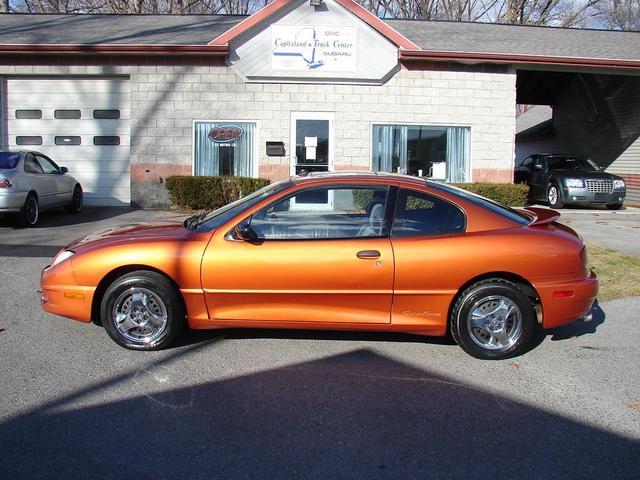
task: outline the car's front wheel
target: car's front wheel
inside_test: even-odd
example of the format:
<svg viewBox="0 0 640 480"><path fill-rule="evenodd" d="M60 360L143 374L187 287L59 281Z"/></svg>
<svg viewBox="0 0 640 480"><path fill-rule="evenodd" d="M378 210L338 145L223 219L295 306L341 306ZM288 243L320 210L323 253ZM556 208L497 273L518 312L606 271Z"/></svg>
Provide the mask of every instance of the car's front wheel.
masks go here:
<svg viewBox="0 0 640 480"><path fill-rule="evenodd" d="M117 343L126 348L138 350L158 350L169 346L183 330L186 323L185 310L181 297L171 282L164 276L156 272L146 271L134 271L118 278L107 289L102 300L101 309L101 321L110 337Z"/></svg>
<svg viewBox="0 0 640 480"><path fill-rule="evenodd" d="M555 208L562 208L564 204L561 195L560 190L557 184L553 183L548 186L547 191L547 200L550 207Z"/></svg>
<svg viewBox="0 0 640 480"><path fill-rule="evenodd" d="M482 359L495 360L517 356L527 348L536 327L536 314L530 299L514 283L501 279L490 279L473 284L460 295L454 306L450 320L452 335L460 347L472 356Z"/></svg>

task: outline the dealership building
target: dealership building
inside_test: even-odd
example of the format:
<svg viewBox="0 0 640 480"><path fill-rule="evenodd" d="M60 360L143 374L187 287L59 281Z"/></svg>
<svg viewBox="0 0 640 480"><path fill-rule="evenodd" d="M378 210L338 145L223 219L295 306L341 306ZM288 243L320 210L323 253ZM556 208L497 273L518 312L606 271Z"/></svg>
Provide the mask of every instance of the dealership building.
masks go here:
<svg viewBox="0 0 640 480"><path fill-rule="evenodd" d="M299 1L277 0L250 16L54 15L0 14L0 64L3 148L38 150L62 164L84 185L86 204L158 207L169 203L163 179L171 175L235 175L282 179L301 171L395 171L453 182L512 182L514 164L530 153L549 152L589 155L601 166L626 178L630 203L640 203L640 33L448 22L380 20L350 0ZM516 133L516 104L550 105L551 117Z"/></svg>

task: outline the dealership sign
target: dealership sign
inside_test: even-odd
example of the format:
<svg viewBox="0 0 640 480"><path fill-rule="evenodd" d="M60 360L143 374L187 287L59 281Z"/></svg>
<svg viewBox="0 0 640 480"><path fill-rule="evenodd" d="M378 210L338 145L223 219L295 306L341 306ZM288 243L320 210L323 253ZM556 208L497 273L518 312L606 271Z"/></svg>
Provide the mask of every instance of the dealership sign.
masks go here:
<svg viewBox="0 0 640 480"><path fill-rule="evenodd" d="M311 26L271 25L271 66L273 70L302 71L355 72L357 68L356 54L357 50L357 28L350 26Z"/></svg>
<svg viewBox="0 0 640 480"><path fill-rule="evenodd" d="M239 139L244 132L241 126L233 125L223 125L221 126L217 126L213 128L209 131L208 137L211 141L215 143L222 144L232 143Z"/></svg>

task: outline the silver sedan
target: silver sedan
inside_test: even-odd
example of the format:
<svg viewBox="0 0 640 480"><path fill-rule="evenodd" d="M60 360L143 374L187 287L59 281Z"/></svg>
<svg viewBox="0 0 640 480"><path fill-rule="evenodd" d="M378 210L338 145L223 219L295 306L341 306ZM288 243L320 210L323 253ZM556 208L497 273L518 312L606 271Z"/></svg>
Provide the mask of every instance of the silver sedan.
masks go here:
<svg viewBox="0 0 640 480"><path fill-rule="evenodd" d="M64 207L70 212L75 213L81 210L83 202L83 189L76 179L67 174L67 169L59 166L49 158L41 153L33 151L1 151L0 156L0 213L12 213L17 214L17 222L22 226L32 226L37 224L40 212L58 207Z"/></svg>

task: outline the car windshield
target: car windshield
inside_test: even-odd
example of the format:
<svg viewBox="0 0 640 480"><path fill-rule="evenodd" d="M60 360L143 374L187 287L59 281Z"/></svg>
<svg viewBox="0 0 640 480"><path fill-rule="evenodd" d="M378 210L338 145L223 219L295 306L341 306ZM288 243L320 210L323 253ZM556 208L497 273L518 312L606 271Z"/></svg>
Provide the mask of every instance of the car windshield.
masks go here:
<svg viewBox="0 0 640 480"><path fill-rule="evenodd" d="M600 170L596 163L587 157L557 156L559 157L547 157L548 167L551 170L576 170L592 172Z"/></svg>
<svg viewBox="0 0 640 480"><path fill-rule="evenodd" d="M0 152L0 169L14 169L17 165L20 158L20 154L11 152Z"/></svg>
<svg viewBox="0 0 640 480"><path fill-rule="evenodd" d="M268 185L252 193L226 205L208 213L198 224L197 231L210 231L219 227L235 216L242 213L266 198L283 190L291 185L291 180L285 180L283 181Z"/></svg>

